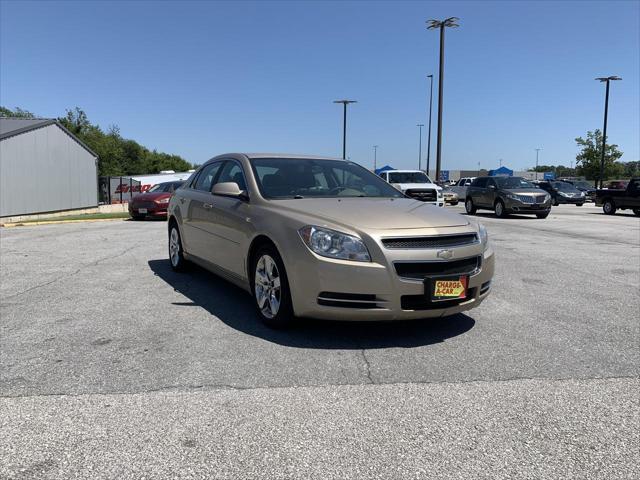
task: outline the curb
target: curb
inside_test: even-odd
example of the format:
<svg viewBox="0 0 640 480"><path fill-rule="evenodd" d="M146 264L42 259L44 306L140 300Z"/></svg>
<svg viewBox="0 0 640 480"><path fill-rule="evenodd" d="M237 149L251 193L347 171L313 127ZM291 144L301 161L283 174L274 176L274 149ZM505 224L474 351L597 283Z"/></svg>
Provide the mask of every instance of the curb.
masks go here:
<svg viewBox="0 0 640 480"><path fill-rule="evenodd" d="M0 227L9 228L23 226L30 226L47 225L56 224L73 223L96 222L121 221L125 221L130 219L128 218L107 218L105 219L86 219L64 220L41 221L29 222L20 222L0 224Z"/></svg>

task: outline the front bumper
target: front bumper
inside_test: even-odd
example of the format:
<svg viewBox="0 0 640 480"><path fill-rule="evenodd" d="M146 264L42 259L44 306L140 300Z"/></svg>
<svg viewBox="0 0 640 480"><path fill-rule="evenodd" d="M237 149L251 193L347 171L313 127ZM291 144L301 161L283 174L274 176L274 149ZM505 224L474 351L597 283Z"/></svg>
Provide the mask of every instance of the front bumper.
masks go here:
<svg viewBox="0 0 640 480"><path fill-rule="evenodd" d="M566 197L558 196L557 195L556 200L558 204L574 204L572 205L582 204L586 202L588 198L584 197L572 197L568 198Z"/></svg>
<svg viewBox="0 0 640 480"><path fill-rule="evenodd" d="M551 208L551 200L543 203L527 203L517 200L506 198L505 201L505 206L506 210L510 213L526 213L530 214L541 213L549 212Z"/></svg>
<svg viewBox="0 0 640 480"><path fill-rule="evenodd" d="M455 261L480 257L479 266L469 276L467 299L442 302L430 302L430 296L425 291L425 278L406 278L399 275L394 266L394 262L423 262L431 264L437 262L444 267L448 262L437 259L437 249L415 249L399 250L385 249L378 244L378 251L371 251L373 262L355 262L329 259L317 256L308 250L293 263L286 265L294 309L296 316L323 319L365 321L381 321L443 317L469 310L479 305L489 295L494 269L494 254L490 245L484 253L480 244L455 249ZM427 275L431 278L440 278L447 275L437 273Z"/></svg>
<svg viewBox="0 0 640 480"><path fill-rule="evenodd" d="M134 206L129 204L128 210L130 215L140 217L144 216L151 217L167 217L167 206L143 207ZM146 208L146 213L140 213L139 208Z"/></svg>

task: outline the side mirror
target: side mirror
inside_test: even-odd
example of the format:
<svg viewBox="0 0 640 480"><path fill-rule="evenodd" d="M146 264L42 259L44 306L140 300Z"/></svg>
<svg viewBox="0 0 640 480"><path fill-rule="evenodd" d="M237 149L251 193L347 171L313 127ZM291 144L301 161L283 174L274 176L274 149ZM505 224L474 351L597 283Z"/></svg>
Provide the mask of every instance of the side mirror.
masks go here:
<svg viewBox="0 0 640 480"><path fill-rule="evenodd" d="M490 185L487 187L491 190L496 190L496 186L494 185Z"/></svg>
<svg viewBox="0 0 640 480"><path fill-rule="evenodd" d="M215 184L212 191L213 195L223 196L236 198L241 199L247 199L248 197L244 191L240 189L237 183L233 182L224 182Z"/></svg>

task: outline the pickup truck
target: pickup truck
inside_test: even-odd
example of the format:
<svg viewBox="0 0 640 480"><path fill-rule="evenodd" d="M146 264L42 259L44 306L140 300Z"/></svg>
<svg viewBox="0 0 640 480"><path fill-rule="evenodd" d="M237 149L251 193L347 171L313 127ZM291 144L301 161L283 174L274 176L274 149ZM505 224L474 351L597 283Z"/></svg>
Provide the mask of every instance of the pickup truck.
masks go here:
<svg viewBox="0 0 640 480"><path fill-rule="evenodd" d="M602 206L605 214L610 215L615 214L618 209L631 209L636 216L640 216L640 177L630 180L625 190L613 189L598 189L596 192L596 198L595 202L597 206Z"/></svg>
<svg viewBox="0 0 640 480"><path fill-rule="evenodd" d="M444 200L442 188L433 183L429 177L422 171L418 170L389 170L379 173L381 177L397 189L409 197L435 205L442 207L444 206Z"/></svg>

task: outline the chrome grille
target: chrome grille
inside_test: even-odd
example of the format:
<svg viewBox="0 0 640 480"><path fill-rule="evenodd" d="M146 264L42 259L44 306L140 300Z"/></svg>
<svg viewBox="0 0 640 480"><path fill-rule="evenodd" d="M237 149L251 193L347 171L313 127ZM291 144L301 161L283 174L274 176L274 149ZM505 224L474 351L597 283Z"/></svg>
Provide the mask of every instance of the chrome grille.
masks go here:
<svg viewBox="0 0 640 480"><path fill-rule="evenodd" d="M452 247L462 246L474 244L478 242L477 234L471 233L469 234L443 235L437 236L415 237L386 238L382 239L382 243L386 248L393 249L428 249Z"/></svg>
<svg viewBox="0 0 640 480"><path fill-rule="evenodd" d="M425 277L446 275L465 274L471 274L480 268L482 259L478 256L459 260L447 261L406 262L394 262L394 267L397 273L400 277L416 279L424 279Z"/></svg>
<svg viewBox="0 0 640 480"><path fill-rule="evenodd" d="M421 201L437 201L437 191L434 189L406 189L405 194L411 197Z"/></svg>

